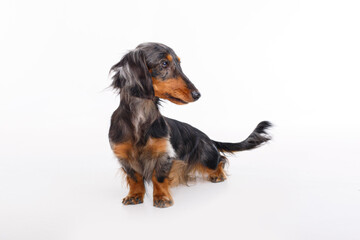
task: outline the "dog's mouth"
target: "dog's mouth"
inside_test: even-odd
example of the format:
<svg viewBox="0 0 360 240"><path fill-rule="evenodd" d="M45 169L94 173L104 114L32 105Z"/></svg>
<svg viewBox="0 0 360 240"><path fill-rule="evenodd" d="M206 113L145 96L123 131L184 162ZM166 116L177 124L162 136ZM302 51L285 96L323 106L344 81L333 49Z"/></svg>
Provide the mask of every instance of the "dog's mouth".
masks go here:
<svg viewBox="0 0 360 240"><path fill-rule="evenodd" d="M172 102L179 105L183 105L189 103L181 99L174 97L169 94L166 94L167 99Z"/></svg>

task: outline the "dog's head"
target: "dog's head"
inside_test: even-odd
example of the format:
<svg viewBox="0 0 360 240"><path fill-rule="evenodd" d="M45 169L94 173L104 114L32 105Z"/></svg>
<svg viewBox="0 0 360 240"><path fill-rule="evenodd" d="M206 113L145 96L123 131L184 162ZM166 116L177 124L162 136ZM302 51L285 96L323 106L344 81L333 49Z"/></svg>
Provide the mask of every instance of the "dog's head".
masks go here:
<svg viewBox="0 0 360 240"><path fill-rule="evenodd" d="M159 43L144 43L139 45L136 49L128 53L117 63L111 69L114 73L112 85L115 89L120 89L120 93L125 91L134 96L144 98L153 99L155 97L166 99L176 104L184 104L195 101L201 97L199 92L182 71L180 64L180 59L171 48Z"/></svg>

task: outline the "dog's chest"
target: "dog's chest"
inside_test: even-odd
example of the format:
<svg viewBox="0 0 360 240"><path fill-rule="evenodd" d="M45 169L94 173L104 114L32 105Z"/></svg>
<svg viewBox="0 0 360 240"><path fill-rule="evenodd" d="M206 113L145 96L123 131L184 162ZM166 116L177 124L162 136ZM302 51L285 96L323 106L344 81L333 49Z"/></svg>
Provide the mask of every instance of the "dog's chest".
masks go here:
<svg viewBox="0 0 360 240"><path fill-rule="evenodd" d="M157 162L164 158L175 158L175 153L170 142L168 138L149 138L144 146L137 146L130 141L115 144L111 144L114 154L119 158L120 162L125 162L133 168L137 172L142 173L145 171L149 171L154 169Z"/></svg>

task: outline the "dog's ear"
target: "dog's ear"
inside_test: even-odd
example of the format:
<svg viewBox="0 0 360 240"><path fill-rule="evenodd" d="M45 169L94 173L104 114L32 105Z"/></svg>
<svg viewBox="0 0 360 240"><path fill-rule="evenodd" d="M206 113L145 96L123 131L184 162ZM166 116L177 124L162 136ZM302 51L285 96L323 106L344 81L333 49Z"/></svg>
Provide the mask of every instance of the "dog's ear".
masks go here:
<svg viewBox="0 0 360 240"><path fill-rule="evenodd" d="M114 74L112 78L113 82L112 82L111 86L116 89L126 89L126 92L128 92L133 96L152 99L154 96L154 92L152 83L152 79L148 68L146 64L144 52L140 50L134 50L125 55L120 61L111 68L110 72L113 72Z"/></svg>

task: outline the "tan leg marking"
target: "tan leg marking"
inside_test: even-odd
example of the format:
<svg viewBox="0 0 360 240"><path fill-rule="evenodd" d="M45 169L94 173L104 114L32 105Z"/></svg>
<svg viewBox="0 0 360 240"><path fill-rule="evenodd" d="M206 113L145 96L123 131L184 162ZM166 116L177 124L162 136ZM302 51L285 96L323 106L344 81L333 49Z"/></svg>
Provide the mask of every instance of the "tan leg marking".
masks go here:
<svg viewBox="0 0 360 240"><path fill-rule="evenodd" d="M156 177L154 173L152 178L153 186L153 190L154 188L153 195L153 204L155 207L164 208L169 207L173 205L173 200L170 194L169 189L169 179L167 178L166 177L162 183L158 182L157 178Z"/></svg>
<svg viewBox="0 0 360 240"><path fill-rule="evenodd" d="M225 164L224 162L220 162L216 170L207 169L208 175L208 180L214 183L222 182L226 180L226 174L224 170L224 166Z"/></svg>
<svg viewBox="0 0 360 240"><path fill-rule="evenodd" d="M132 178L128 176L126 176L127 183L130 189L128 195L123 199L122 203L125 205L131 205L143 203L143 200L145 192L145 188L143 178L140 174L136 173L135 174L136 181Z"/></svg>
<svg viewBox="0 0 360 240"><path fill-rule="evenodd" d="M224 168L225 162L220 162L215 170L210 169L201 164L196 165L192 169L188 169L186 163L180 160L174 160L172 167L169 174L169 181L170 187L174 187L182 184L186 184L189 182L194 182L197 178L197 174L200 174L203 178L215 183L225 181L227 177Z"/></svg>

